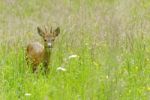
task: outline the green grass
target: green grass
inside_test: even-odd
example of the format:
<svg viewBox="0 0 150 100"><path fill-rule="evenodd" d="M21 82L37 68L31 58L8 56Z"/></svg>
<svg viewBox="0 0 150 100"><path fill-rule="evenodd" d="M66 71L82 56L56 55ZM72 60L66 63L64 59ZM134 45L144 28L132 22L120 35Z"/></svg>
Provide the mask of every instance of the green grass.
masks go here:
<svg viewBox="0 0 150 100"><path fill-rule="evenodd" d="M0 0L0 100L19 100L17 99L26 100L149 100L150 98L150 34L149 36L150 28L150 19L149 10L150 0L81 0L32 0L28 1L24 0ZM25 55L26 45L32 41L41 41L40 35L38 36L36 28L38 26L42 26L44 25L56 27L59 26L61 29L61 33L55 42L55 45L52 51L50 67L50 73L46 76L41 73L35 74L31 73L26 64ZM67 71L60 71L56 69L62 65ZM79 55L76 58L68 59L69 55Z"/></svg>

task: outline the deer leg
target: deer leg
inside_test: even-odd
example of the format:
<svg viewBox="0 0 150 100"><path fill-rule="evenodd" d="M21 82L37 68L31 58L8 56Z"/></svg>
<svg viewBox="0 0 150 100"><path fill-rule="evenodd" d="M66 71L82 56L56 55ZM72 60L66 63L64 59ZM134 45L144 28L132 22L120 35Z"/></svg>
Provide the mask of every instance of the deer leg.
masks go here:
<svg viewBox="0 0 150 100"><path fill-rule="evenodd" d="M28 66L29 66L29 60L27 56L27 54L25 58L25 59Z"/></svg>
<svg viewBox="0 0 150 100"><path fill-rule="evenodd" d="M32 69L33 73L37 73L38 72L38 68L36 64L35 63L32 67Z"/></svg>
<svg viewBox="0 0 150 100"><path fill-rule="evenodd" d="M36 71L36 67L34 65L32 69L33 73Z"/></svg>
<svg viewBox="0 0 150 100"><path fill-rule="evenodd" d="M44 69L43 69L45 74L47 74L49 72L48 63L46 62L44 62L43 67L44 65Z"/></svg>

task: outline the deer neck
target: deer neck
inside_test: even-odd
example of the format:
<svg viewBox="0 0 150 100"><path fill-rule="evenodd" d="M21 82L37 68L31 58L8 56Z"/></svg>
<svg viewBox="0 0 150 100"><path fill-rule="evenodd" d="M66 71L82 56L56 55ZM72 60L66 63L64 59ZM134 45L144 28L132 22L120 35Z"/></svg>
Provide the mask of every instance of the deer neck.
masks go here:
<svg viewBox="0 0 150 100"><path fill-rule="evenodd" d="M44 60L43 58L44 62L44 66L48 66L50 60L51 50L53 48L49 48L45 46L44 49Z"/></svg>

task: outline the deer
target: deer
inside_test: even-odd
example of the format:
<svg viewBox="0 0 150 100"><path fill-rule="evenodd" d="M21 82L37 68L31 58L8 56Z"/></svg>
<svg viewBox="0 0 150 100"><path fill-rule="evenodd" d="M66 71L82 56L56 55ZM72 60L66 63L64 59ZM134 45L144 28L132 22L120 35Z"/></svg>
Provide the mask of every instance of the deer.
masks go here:
<svg viewBox="0 0 150 100"><path fill-rule="evenodd" d="M26 52L26 57L27 65L29 65L30 63L33 73L37 72L38 68L38 67L42 62L42 68L43 68L45 73L47 73L49 70L48 66L50 62L51 53L55 39L60 33L60 28L58 27L54 30L51 28L48 32L48 30L45 26L45 30L44 30L39 27L37 27L37 33L42 37L43 41L43 45L39 42L32 42L27 45Z"/></svg>

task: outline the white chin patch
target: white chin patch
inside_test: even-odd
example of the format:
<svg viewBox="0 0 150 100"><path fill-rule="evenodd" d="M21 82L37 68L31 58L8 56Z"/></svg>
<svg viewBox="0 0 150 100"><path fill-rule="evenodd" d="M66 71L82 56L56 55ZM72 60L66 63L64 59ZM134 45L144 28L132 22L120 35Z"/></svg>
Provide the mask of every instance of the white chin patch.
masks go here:
<svg viewBox="0 0 150 100"><path fill-rule="evenodd" d="M50 43L48 43L48 47L51 47L53 45Z"/></svg>

